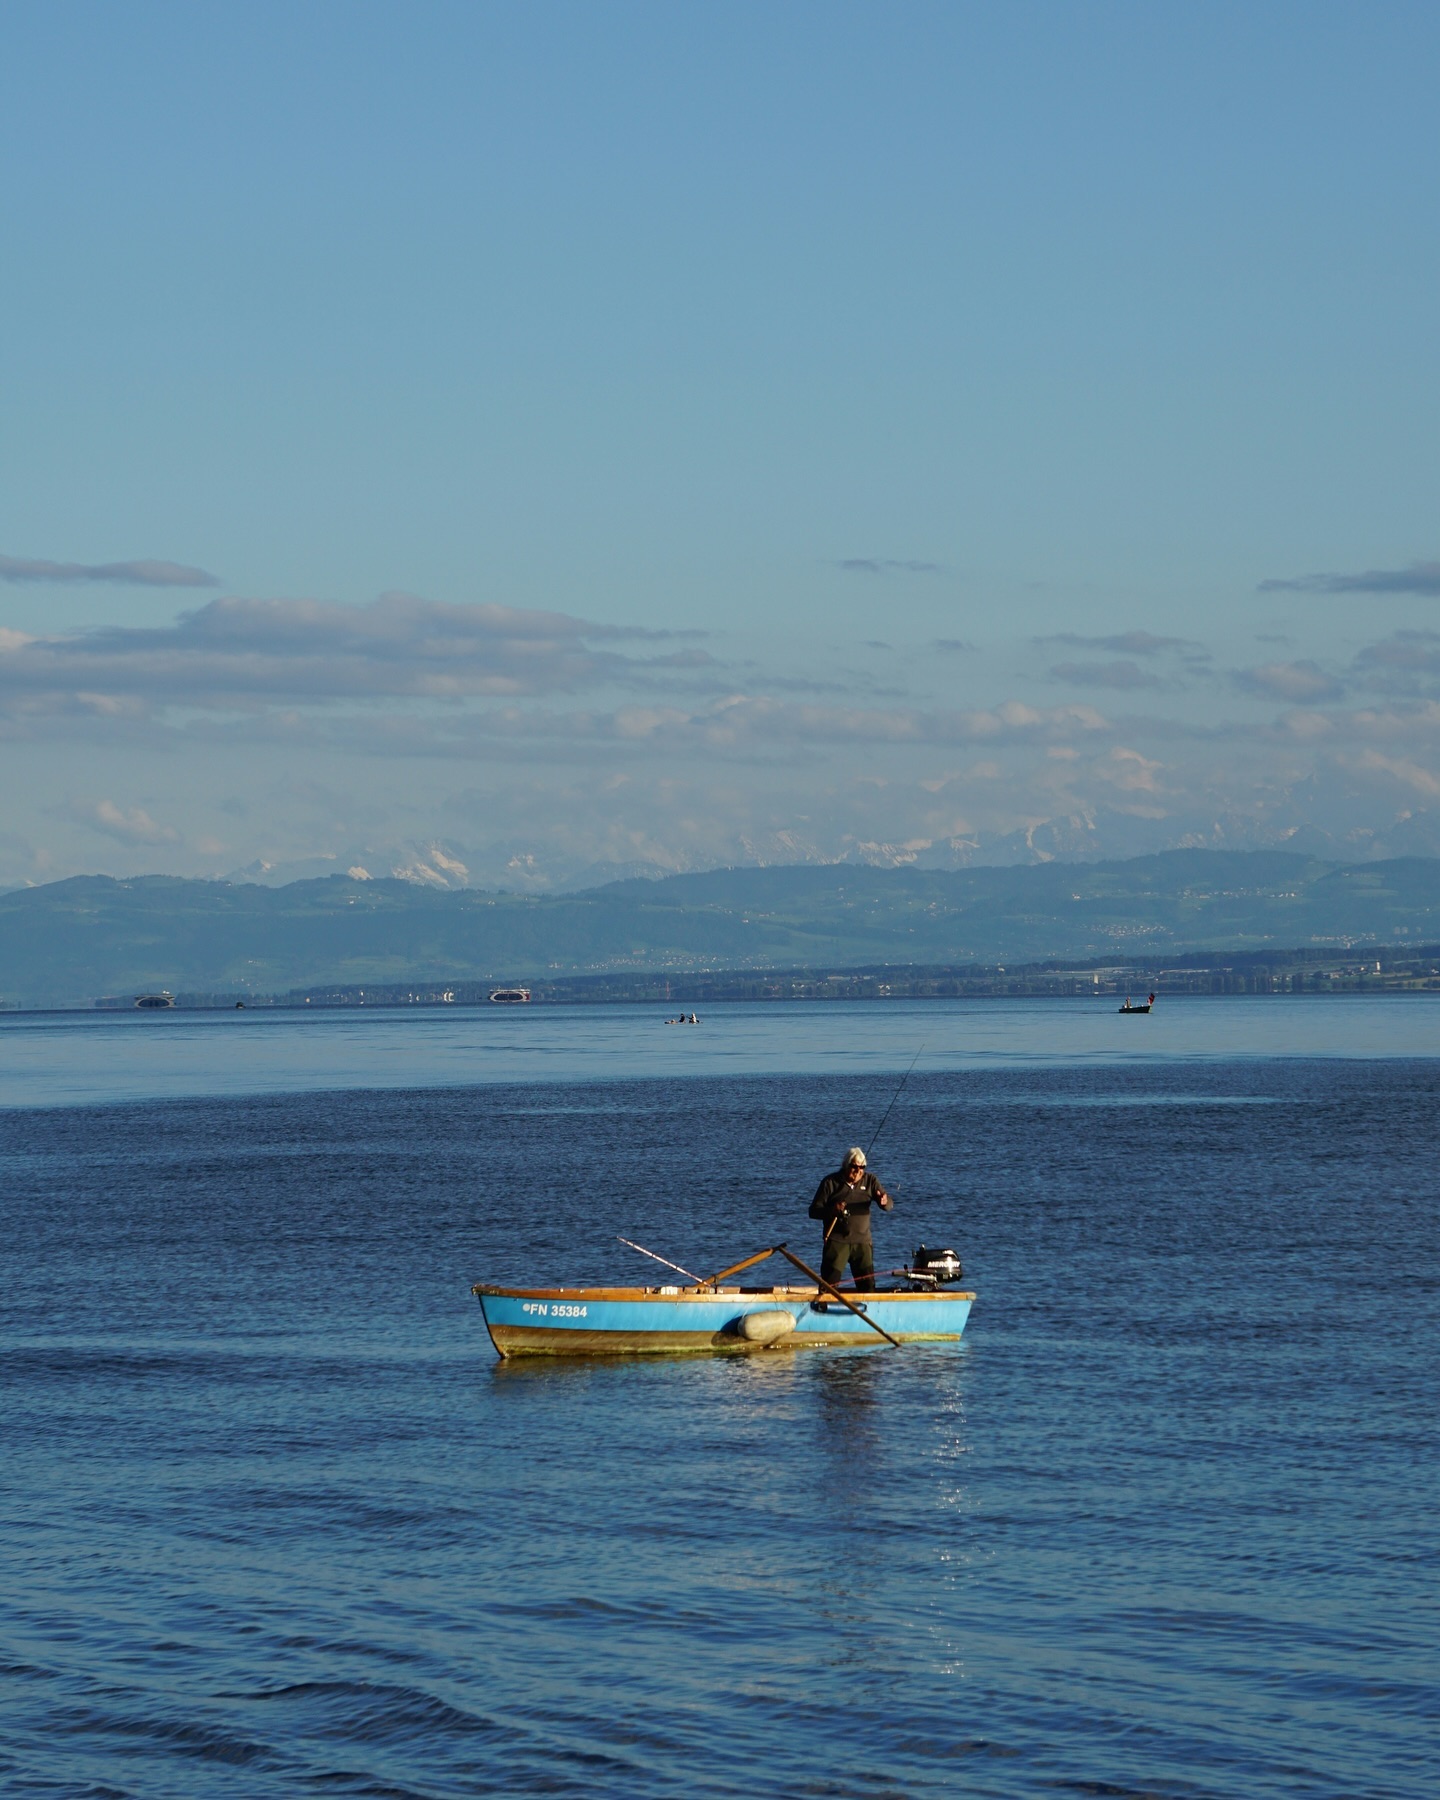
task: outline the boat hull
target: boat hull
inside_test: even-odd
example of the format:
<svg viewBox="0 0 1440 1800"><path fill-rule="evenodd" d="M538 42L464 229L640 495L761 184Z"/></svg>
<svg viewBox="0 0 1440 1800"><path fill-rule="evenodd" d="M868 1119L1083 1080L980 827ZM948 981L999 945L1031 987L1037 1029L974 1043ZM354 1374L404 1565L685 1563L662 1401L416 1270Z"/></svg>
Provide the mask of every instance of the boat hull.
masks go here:
<svg viewBox="0 0 1440 1800"><path fill-rule="evenodd" d="M812 1287L758 1290L536 1289L502 1288L481 1283L474 1287L493 1345L502 1358L530 1355L593 1356L664 1354L766 1354L795 1349L881 1344L882 1337L840 1302ZM902 1343L958 1341L974 1298L973 1292L877 1292L853 1296L869 1318ZM786 1313L793 1323L768 1342L742 1334L740 1320L757 1313Z"/></svg>

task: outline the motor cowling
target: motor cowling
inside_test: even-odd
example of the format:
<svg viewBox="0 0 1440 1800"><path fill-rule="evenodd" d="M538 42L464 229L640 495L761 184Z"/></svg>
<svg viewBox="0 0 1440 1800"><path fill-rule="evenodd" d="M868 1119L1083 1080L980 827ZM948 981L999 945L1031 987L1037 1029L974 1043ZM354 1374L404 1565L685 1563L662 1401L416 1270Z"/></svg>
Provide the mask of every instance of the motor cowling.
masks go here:
<svg viewBox="0 0 1440 1800"><path fill-rule="evenodd" d="M959 1255L952 1249L931 1249L922 1245L915 1251L911 1273L941 1285L959 1279L963 1276L963 1267Z"/></svg>

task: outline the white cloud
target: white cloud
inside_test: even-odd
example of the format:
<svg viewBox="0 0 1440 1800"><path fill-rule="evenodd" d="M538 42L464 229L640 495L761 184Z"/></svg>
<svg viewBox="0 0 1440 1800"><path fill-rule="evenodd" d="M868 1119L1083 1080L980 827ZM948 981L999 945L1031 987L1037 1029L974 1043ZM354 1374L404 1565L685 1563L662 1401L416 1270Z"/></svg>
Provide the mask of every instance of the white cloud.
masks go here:
<svg viewBox="0 0 1440 1800"><path fill-rule="evenodd" d="M944 566L936 562L923 560L864 557L842 559L836 566L846 573L874 576L889 575L936 575L944 572Z"/></svg>
<svg viewBox="0 0 1440 1800"><path fill-rule="evenodd" d="M1309 659L1285 662L1276 662L1237 672L1236 679L1239 685L1263 697L1299 703L1334 700L1342 696L1344 690L1342 684Z"/></svg>
<svg viewBox="0 0 1440 1800"><path fill-rule="evenodd" d="M1138 629L1116 634L1090 635L1072 632L1055 633L1033 640L1039 644L1064 644L1080 648L1103 650L1122 655L1155 657L1169 650L1197 651L1203 647L1192 640L1171 636L1156 635L1145 630Z"/></svg>
<svg viewBox="0 0 1440 1800"><path fill-rule="evenodd" d="M628 631L558 613L484 605L443 604L391 593L364 607L305 600L218 599L162 629L117 627L25 640L0 659L0 698L66 704L84 692L110 701L208 708L282 701L321 703L343 699L513 697L565 693L606 683L627 684L709 667L709 654L692 646L637 656L616 647L623 641L664 639L668 634Z"/></svg>
<svg viewBox="0 0 1440 1800"><path fill-rule="evenodd" d="M1286 579L1270 579L1260 583L1260 592L1298 592L1325 595L1361 594L1395 594L1440 597L1440 562L1416 562L1402 569L1374 569L1353 573L1321 573Z"/></svg>
<svg viewBox="0 0 1440 1800"><path fill-rule="evenodd" d="M1116 689L1152 688L1162 685L1161 679L1152 671L1143 669L1133 661L1127 659L1103 663L1084 663L1066 662L1052 666L1049 672L1053 679L1072 685L1100 687Z"/></svg>
<svg viewBox="0 0 1440 1800"><path fill-rule="evenodd" d="M145 810L138 807L123 809L108 798L94 802L74 804L70 809L71 817L120 843L131 846L153 846L177 844L181 836L174 828L159 823Z"/></svg>
<svg viewBox="0 0 1440 1800"><path fill-rule="evenodd" d="M141 560L92 565L0 556L0 580L11 583L69 585L85 583L100 583L167 588L217 586L218 578L199 568L158 560Z"/></svg>
<svg viewBox="0 0 1440 1800"><path fill-rule="evenodd" d="M1440 777L1430 770L1410 759L1388 757L1373 749L1366 749L1353 758L1350 766L1363 774L1385 775L1428 800L1440 800Z"/></svg>
<svg viewBox="0 0 1440 1800"><path fill-rule="evenodd" d="M1289 734L1336 743L1343 742L1429 744L1440 743L1440 702L1428 700L1409 703L1402 702L1382 707L1369 707L1288 714L1281 720L1281 729Z"/></svg>
<svg viewBox="0 0 1440 1800"><path fill-rule="evenodd" d="M1147 758L1133 748L1117 746L1093 764L1094 774L1099 778L1126 792L1156 793L1159 787L1157 777L1163 765L1157 761Z"/></svg>
<svg viewBox="0 0 1440 1800"><path fill-rule="evenodd" d="M1151 669L1179 668L1194 646L1140 632L1093 640L1123 660L1095 663L1123 711L1064 703L1039 680L984 705L996 651L943 660L931 647L886 659L917 687L881 694L862 676L807 666L805 684L757 661L721 668L685 642L616 629L561 612L438 604L394 594L365 607L294 601L215 600L167 627L0 638L0 728L14 745L45 736L34 767L55 753L115 758L107 783L146 796L145 807L104 800L69 808L71 867L100 834L126 850L123 867L213 872L220 849L242 869L257 857L295 875L347 868L447 888L471 883L539 886L566 874L846 856L927 861L1133 853L1177 843L1317 843L1367 830L1381 844L1392 818L1436 805L1440 703L1405 687L1366 707L1345 704L1342 679L1303 657L1241 672L1243 691L1274 706L1195 707L1172 678L1164 708L1148 701ZM1363 652L1347 678L1355 684L1428 680L1440 636L1400 632ZM205 758L213 759L215 803L200 799Z"/></svg>

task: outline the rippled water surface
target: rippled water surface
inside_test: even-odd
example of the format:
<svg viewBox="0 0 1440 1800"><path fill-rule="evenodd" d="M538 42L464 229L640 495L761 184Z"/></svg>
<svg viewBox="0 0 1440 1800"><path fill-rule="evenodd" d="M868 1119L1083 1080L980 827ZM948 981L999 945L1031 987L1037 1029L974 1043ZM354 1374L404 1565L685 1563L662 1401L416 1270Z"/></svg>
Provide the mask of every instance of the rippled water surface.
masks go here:
<svg viewBox="0 0 1440 1800"><path fill-rule="evenodd" d="M1437 1183L1438 1012L1406 1002L1207 1002L1135 1022L1062 1007L736 1009L685 1035L626 1008L543 1017L5 1021L0 1027L0 1303L5 1471L0 1497L0 1791L21 1796L880 1796L1426 1796L1440 1790L1436 1711ZM963 1345L604 1364L498 1364L468 1289L473 1279L647 1279L619 1230L695 1268L815 1234L804 1205L843 1145L873 1130L917 1044L941 1019L874 1152L900 1207L876 1228L883 1256L953 1242L979 1296Z"/></svg>
<svg viewBox="0 0 1440 1800"><path fill-rule="evenodd" d="M230 1094L686 1076L901 1073L919 1051L923 1070L1268 1057L1395 1057L1440 1055L1440 1002L1434 995L1164 999L1155 1015L1120 1019L1114 1001L1010 1000L912 1003L722 1004L706 1009L699 1027L664 1026L664 1008L632 1006L351 1010L0 1015L0 1107Z"/></svg>

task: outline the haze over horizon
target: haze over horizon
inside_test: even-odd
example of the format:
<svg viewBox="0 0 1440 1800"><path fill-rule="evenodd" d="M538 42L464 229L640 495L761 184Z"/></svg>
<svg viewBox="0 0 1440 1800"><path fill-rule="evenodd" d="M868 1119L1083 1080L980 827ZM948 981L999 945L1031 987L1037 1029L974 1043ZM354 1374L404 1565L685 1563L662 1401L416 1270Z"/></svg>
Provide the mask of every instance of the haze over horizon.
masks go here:
<svg viewBox="0 0 1440 1800"><path fill-rule="evenodd" d="M8 250L0 354L0 728L7 772L0 887L84 873L291 876L357 868L437 883L545 887L741 862L973 862L1128 855L1184 845L1296 848L1342 860L1440 852L1440 254L1434 120L1440 15L1425 5L1073 5L513 6L107 7L7 12L0 201Z"/></svg>

